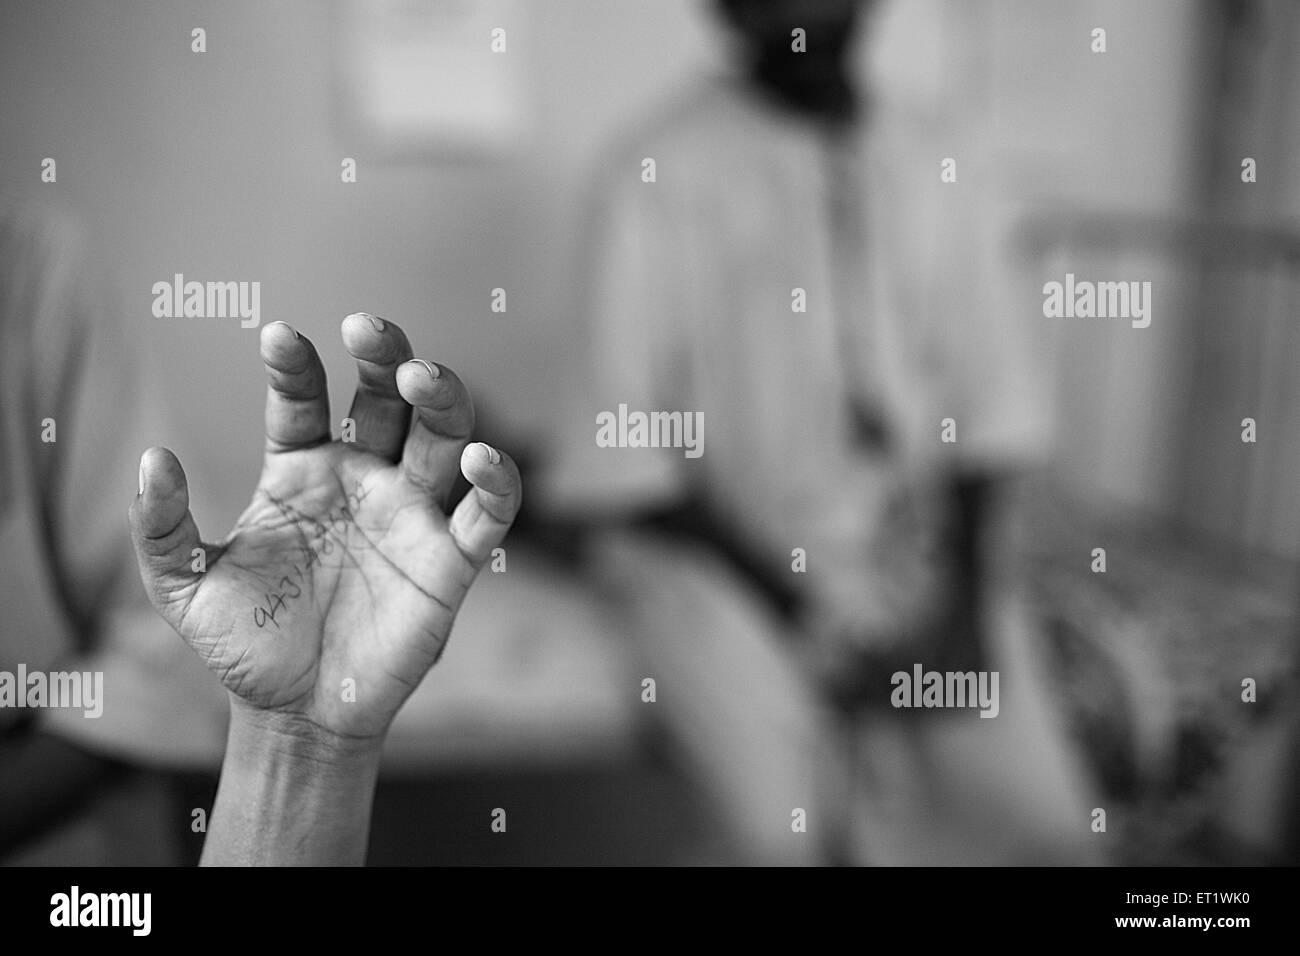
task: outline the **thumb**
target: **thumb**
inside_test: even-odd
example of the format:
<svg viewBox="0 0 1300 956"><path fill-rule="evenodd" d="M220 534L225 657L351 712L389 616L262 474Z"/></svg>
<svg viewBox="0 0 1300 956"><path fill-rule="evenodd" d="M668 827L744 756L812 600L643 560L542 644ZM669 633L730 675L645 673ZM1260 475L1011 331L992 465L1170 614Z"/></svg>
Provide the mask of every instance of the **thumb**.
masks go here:
<svg viewBox="0 0 1300 956"><path fill-rule="evenodd" d="M190 512L187 482L182 466L174 454L165 448L155 447L145 451L140 462L140 493L130 507L129 518L132 539L145 589L154 607L177 631L203 577L193 566L197 559L193 549L202 548L197 527ZM203 562L199 567L206 568L206 554L202 554Z"/></svg>

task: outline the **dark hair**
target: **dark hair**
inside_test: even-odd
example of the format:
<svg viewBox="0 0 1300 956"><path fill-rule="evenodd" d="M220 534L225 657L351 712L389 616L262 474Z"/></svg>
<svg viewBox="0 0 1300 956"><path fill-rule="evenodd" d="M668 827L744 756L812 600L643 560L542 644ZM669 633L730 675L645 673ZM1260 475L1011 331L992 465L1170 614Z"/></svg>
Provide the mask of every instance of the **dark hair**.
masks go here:
<svg viewBox="0 0 1300 956"><path fill-rule="evenodd" d="M847 54L859 6L846 5L844 19L834 30L824 31L809 41L807 52L792 51L790 33L785 29L760 29L774 24L747 16L758 8L755 0L714 0L716 9L745 40L746 70L751 81L774 102L793 111L831 121L847 121L857 115L859 99L850 75Z"/></svg>

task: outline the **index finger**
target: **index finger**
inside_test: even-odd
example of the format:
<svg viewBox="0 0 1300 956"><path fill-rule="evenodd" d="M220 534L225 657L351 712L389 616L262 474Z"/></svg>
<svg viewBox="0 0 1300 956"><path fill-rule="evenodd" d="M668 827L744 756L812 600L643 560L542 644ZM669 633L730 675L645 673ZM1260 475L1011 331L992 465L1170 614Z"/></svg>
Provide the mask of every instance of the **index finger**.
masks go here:
<svg viewBox="0 0 1300 956"><path fill-rule="evenodd" d="M266 325L261 332L261 354L267 370L268 384L265 418L268 453L278 453L315 445L330 440L329 404L325 371L318 354L311 341L281 320Z"/></svg>

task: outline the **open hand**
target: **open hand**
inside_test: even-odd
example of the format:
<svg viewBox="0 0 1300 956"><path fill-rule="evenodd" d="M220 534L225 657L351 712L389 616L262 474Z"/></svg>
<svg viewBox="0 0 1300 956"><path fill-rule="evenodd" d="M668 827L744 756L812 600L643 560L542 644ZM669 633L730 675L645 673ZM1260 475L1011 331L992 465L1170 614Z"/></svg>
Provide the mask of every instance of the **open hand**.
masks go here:
<svg viewBox="0 0 1300 956"><path fill-rule="evenodd" d="M466 591L510 526L522 501L519 474L511 458L483 444L469 444L475 416L469 391L450 368L415 359L402 329L363 312L344 319L343 341L357 363L360 380L349 417L355 422L355 441L332 440L325 373L313 343L282 322L263 327L260 350L269 375L264 466L248 507L221 543L202 543L189 509L187 481L178 459L165 448L148 449L140 462L140 494L130 508L131 530L143 581L155 607L234 695L233 703L345 738L381 738L399 708L441 654ZM460 471L473 486L448 515Z"/></svg>

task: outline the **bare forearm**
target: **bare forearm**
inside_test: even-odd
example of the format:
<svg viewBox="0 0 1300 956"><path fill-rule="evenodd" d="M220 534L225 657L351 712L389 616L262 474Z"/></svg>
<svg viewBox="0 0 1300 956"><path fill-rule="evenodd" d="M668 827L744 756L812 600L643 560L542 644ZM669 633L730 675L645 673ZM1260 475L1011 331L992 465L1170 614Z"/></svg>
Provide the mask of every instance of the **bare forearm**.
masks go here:
<svg viewBox="0 0 1300 956"><path fill-rule="evenodd" d="M225 762L202 856L201 865L360 865L364 863L380 753L379 741L337 737L305 723L286 721L283 715L267 715L236 703L232 711Z"/></svg>

